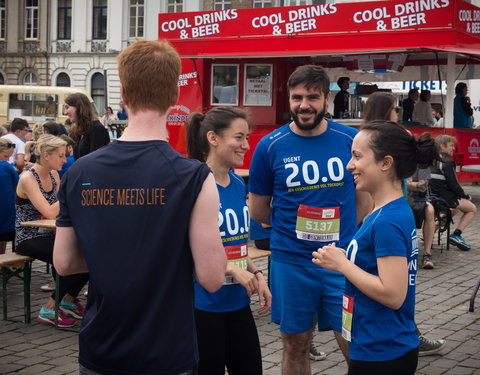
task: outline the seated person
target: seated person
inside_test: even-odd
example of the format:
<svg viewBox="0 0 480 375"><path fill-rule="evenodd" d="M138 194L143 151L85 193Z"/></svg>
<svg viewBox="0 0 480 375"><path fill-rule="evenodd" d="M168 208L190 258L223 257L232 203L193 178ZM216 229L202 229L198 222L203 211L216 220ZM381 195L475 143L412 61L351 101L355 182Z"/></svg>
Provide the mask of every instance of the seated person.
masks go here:
<svg viewBox="0 0 480 375"><path fill-rule="evenodd" d="M422 169L417 169L411 180L407 182L408 189L411 200L411 207L415 218L416 228L418 229L422 228L424 247L424 252L422 260L422 268L427 269L433 269L434 267L432 259L432 248L435 231L435 211L433 205L428 200L428 185L431 177L429 168L424 168Z"/></svg>
<svg viewBox="0 0 480 375"><path fill-rule="evenodd" d="M471 198L463 189L457 180L455 162L451 159L454 149L454 145L456 141L455 137L444 134L439 136L435 139L439 147L441 161L431 169L431 182L430 184L432 193L441 197L446 201L450 208L454 209L453 216L460 210L463 214L458 223L457 227L449 239L450 243L455 245L461 250L466 251L470 250L471 246L465 242L461 235L467 226L472 222L477 210L475 204L472 203Z"/></svg>

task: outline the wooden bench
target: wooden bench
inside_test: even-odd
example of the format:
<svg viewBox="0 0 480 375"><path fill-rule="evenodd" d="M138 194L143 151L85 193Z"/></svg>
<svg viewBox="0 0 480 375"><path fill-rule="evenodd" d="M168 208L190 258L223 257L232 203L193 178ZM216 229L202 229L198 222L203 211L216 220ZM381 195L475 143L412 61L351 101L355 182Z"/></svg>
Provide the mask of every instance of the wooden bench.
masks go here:
<svg viewBox="0 0 480 375"><path fill-rule="evenodd" d="M24 294L24 323L30 323L31 321L30 286L32 262L34 259L27 256L20 255L15 253L0 254L0 267L2 271L3 308L3 320L8 320L8 304L7 287L10 279L15 276L23 280Z"/></svg>
<svg viewBox="0 0 480 375"><path fill-rule="evenodd" d="M267 250L261 250L253 246L249 246L248 249L248 253L249 257L253 260L254 259L270 256L271 252Z"/></svg>

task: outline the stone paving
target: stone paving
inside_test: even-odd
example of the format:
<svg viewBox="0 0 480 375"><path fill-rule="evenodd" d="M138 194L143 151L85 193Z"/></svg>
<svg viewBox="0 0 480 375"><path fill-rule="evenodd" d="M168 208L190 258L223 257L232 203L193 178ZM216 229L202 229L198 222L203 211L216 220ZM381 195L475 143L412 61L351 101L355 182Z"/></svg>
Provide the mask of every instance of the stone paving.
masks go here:
<svg viewBox="0 0 480 375"><path fill-rule="evenodd" d="M436 339L443 338L448 341L442 355L420 357L417 374L434 375L444 374L455 375L480 374L480 294L477 299L474 313L468 311L470 297L474 286L480 278L480 212L464 234L465 240L473 246L470 252L462 252L452 245L449 252L445 248L445 235L441 246L435 243L433 251L435 270L419 270L417 280L417 296L416 321L421 331L429 337ZM48 294L39 290L40 286L49 282L51 278L45 271L45 263L35 262L32 277L32 324L14 323L0 320L0 375L15 374L50 375L78 374L78 357L77 332L62 331L44 325L35 321L40 305L46 301ZM262 348L264 375L279 375L282 352L282 344L277 326L269 321L269 317L260 317L255 313ZM327 360L312 363L312 374L343 375L347 373L347 368L331 331L314 334L314 342L318 349L327 353ZM21 317L23 309L21 282L17 282L9 287L9 305L10 317ZM476 205L480 207L480 186L467 184L463 188L471 194ZM256 262L266 273L267 263L266 259L261 259ZM253 298L251 307L255 312L258 308L257 299ZM85 303L85 296L80 299Z"/></svg>

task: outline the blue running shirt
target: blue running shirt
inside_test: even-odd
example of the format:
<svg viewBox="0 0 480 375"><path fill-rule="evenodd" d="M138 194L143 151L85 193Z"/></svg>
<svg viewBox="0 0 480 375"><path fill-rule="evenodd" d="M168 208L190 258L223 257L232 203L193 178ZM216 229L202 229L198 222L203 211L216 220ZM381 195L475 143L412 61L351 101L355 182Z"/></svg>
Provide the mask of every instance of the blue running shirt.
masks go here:
<svg viewBox="0 0 480 375"><path fill-rule="evenodd" d="M336 242L338 247L346 247L357 230L355 188L351 172L345 169L351 157L351 146L357 130L328 120L327 131L317 136L306 137L294 133L287 124L264 137L256 147L250 168L249 189L253 194L272 196L272 214L270 219L273 227L271 238L272 260L309 267L317 267L311 261L312 251L330 242ZM322 235L309 234L310 230L322 230Z"/></svg>
<svg viewBox="0 0 480 375"><path fill-rule="evenodd" d="M400 309L393 310L373 300L364 294L347 280L345 294L354 298L352 333L352 340L349 346L350 358L354 360L369 361L385 361L397 359L417 347L419 343L414 322L415 296L415 289L418 259L418 245L414 218L405 196L391 202L369 215L349 245L347 251L348 259L367 272L378 276L377 258L387 256L403 256L408 264L408 290L406 298Z"/></svg>
<svg viewBox="0 0 480 375"><path fill-rule="evenodd" d="M248 207L246 203L246 187L242 178L234 173L229 171L230 181L228 186L224 187L217 184L220 199L219 222L219 228L223 244L226 250L238 249L248 247L249 223L249 216ZM226 281L227 285L222 286L216 293L210 293L195 281L195 308L201 310L211 312L224 312L235 311L243 308L249 304L250 300L244 287L237 283L232 283L231 278L226 277ZM243 267L246 269L246 262ZM244 262L248 261L244 258Z"/></svg>

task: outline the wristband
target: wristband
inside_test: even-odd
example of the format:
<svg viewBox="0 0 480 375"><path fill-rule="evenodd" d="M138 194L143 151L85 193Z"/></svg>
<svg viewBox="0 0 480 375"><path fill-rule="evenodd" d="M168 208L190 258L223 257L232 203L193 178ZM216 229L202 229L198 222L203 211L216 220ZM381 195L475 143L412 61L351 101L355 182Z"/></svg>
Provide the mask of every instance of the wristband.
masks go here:
<svg viewBox="0 0 480 375"><path fill-rule="evenodd" d="M257 270L253 272L254 276L255 276L259 273L261 273L263 276L263 271L258 269Z"/></svg>

